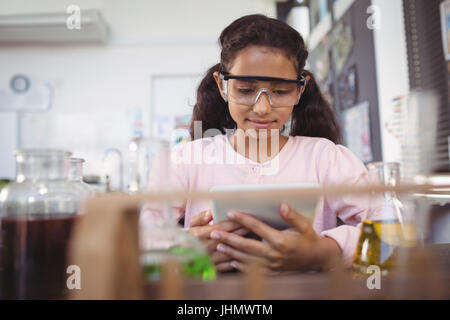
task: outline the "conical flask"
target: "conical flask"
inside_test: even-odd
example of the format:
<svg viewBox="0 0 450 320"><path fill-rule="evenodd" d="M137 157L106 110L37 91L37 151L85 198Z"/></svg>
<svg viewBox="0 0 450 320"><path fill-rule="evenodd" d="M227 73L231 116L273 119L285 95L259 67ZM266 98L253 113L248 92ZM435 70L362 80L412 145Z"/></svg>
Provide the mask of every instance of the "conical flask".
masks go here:
<svg viewBox="0 0 450 320"><path fill-rule="evenodd" d="M380 194L373 194L371 197L370 219L363 221L360 236L353 260L352 268L355 275L367 275L371 273L367 269L372 266L377 266L383 276L391 273L396 270L403 257L404 249L413 248L416 244L416 230L413 217L410 210L404 205L395 192L385 192ZM400 167L399 163L389 162L376 162L367 165L369 176L369 181L373 184L377 184L387 186L396 186L400 180Z"/></svg>

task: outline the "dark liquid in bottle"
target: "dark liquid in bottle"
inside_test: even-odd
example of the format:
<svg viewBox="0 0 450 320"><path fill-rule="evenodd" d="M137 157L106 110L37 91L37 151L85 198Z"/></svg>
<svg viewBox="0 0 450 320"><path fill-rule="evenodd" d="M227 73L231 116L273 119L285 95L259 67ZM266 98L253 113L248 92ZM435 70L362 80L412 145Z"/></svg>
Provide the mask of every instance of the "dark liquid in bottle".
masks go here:
<svg viewBox="0 0 450 320"><path fill-rule="evenodd" d="M64 298L66 290L67 249L76 216L67 214L37 215L33 214L32 218L27 219L17 218L4 218L0 220L1 227L0 256L0 299L55 299Z"/></svg>

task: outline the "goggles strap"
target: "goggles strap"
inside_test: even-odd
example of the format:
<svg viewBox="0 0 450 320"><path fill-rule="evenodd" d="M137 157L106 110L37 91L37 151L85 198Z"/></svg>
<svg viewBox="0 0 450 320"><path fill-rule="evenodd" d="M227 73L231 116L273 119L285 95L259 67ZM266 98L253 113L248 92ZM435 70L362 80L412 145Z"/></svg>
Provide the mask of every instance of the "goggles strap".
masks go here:
<svg viewBox="0 0 450 320"><path fill-rule="evenodd" d="M222 78L223 98L226 103L228 101L227 96L227 89L228 81L224 80L222 76L221 78Z"/></svg>

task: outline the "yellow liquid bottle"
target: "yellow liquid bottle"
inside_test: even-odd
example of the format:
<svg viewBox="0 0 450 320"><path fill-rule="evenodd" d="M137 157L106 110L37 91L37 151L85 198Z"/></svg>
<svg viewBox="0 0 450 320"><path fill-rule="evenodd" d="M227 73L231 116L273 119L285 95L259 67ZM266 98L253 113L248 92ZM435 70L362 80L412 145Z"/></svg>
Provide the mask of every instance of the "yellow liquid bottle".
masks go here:
<svg viewBox="0 0 450 320"><path fill-rule="evenodd" d="M379 267L382 275L387 275L393 273L397 268L400 261L399 250L407 249L416 246L415 228L413 224L402 224L397 220L365 220L363 223L360 236L354 256L352 264L352 270L354 275L366 276L372 274L367 272L367 268L374 265Z"/></svg>

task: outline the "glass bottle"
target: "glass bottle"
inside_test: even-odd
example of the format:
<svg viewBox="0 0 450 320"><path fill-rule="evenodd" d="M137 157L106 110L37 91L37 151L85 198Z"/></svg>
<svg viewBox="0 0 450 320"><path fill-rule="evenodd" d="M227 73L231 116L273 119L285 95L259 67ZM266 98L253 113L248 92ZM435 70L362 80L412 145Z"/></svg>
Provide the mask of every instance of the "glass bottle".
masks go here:
<svg viewBox="0 0 450 320"><path fill-rule="evenodd" d="M160 280L163 265L169 260L174 260L178 261L185 276L192 279L213 280L217 277L215 267L201 242L178 224L174 214L177 206L175 201L170 202L164 201L151 200L144 204L141 211L140 222L141 263L146 280ZM163 140L139 138L131 141L130 146L131 179L129 192L133 193L150 191L154 192L175 191L176 187L171 184L169 143Z"/></svg>
<svg viewBox="0 0 450 320"><path fill-rule="evenodd" d="M71 152L59 150L22 150L15 153L17 173L15 181L1 190L0 198L0 299L53 299L64 298L66 290L67 251L72 230L78 215L81 196L79 189L69 180L70 158Z"/></svg>
<svg viewBox="0 0 450 320"><path fill-rule="evenodd" d="M375 265L379 267L382 275L390 274L396 270L405 250L416 246L416 231L413 214L399 199L395 192L385 192L381 194L373 194L371 198L370 219L364 220L362 225L359 239L352 263L352 268L355 275L368 275L367 267ZM399 163L387 162L376 162L367 165L370 183L387 186L397 186L400 180L400 167Z"/></svg>

